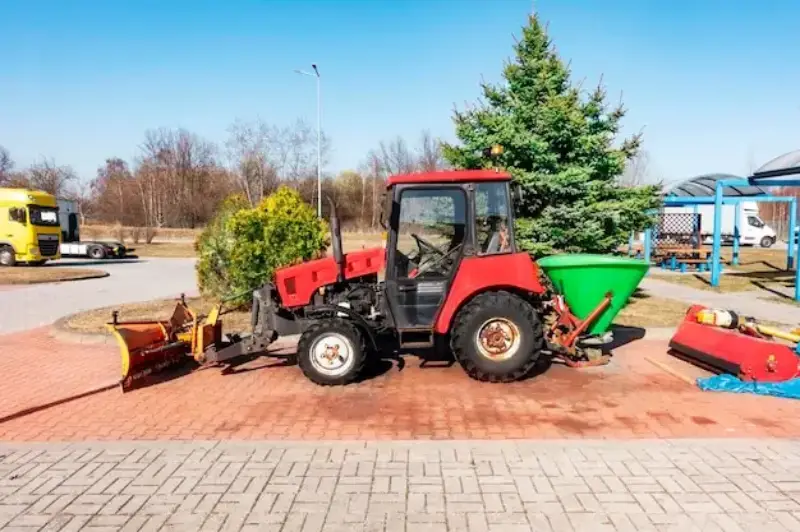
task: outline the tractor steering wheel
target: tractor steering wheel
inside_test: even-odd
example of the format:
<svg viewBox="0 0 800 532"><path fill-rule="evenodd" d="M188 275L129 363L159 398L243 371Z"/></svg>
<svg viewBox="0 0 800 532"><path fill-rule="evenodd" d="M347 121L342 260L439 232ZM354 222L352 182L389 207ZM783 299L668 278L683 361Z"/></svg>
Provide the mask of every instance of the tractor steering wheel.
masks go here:
<svg viewBox="0 0 800 532"><path fill-rule="evenodd" d="M458 244L445 253L441 251L441 255L433 259L428 263L424 265L421 264L416 272L415 271L414 277L418 277L426 273L443 264L449 260L452 261L454 257L461 248L463 244Z"/></svg>
<svg viewBox="0 0 800 532"><path fill-rule="evenodd" d="M417 243L420 252L419 255L422 256L422 249L423 247L441 256L445 256L445 252L441 250L437 247L424 239L415 233L410 233Z"/></svg>

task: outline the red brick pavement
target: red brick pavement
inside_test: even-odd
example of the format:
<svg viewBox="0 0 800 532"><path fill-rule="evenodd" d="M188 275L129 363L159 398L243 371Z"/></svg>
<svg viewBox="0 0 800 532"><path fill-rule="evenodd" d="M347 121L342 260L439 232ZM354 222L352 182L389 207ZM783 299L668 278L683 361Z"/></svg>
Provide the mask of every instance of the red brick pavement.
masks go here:
<svg viewBox="0 0 800 532"><path fill-rule="evenodd" d="M78 395L118 381L119 357L108 346L71 344L60 342L51 335L48 327L23 332L0 336L0 419L28 408L35 407Z"/></svg>
<svg viewBox="0 0 800 532"><path fill-rule="evenodd" d="M611 366L580 371L555 365L536 378L513 384L487 384L470 380L458 366L421 368L416 357L407 357L402 371L395 364L387 371L361 383L345 387L323 388L306 381L297 367L284 367L277 360L261 359L239 368L236 373L224 375L219 368L205 368L183 377L125 394L115 389L60 405L0 424L0 440L211 439L495 439L518 438L611 438L800 436L800 402L766 397L702 392L647 362L645 356L677 365L690 372L694 369L666 355L666 341L642 340L617 349ZM41 339L24 349L21 343L32 334L16 335L17 348L5 337L1 397L36 397L52 388L63 392L68 383L74 390L116 375L118 362L115 346L55 345L53 341ZM4 359L10 354L27 369L8 379L5 370L15 364Z"/></svg>

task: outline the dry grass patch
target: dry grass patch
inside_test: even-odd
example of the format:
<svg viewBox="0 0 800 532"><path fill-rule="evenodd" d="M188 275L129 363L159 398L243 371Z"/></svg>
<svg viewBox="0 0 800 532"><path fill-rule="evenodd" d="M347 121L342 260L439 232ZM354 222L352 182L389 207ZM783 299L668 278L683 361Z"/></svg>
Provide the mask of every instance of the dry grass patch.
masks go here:
<svg viewBox="0 0 800 532"><path fill-rule="evenodd" d="M794 272L778 270L760 271L731 269L733 270L721 275L719 287L711 287L710 273L696 273L674 274L659 273L657 270L653 270L649 277L672 283L687 286L698 289L725 293L729 292L760 291L770 292L770 288L781 286L794 286Z"/></svg>
<svg viewBox="0 0 800 532"><path fill-rule="evenodd" d="M785 271L786 263L786 250L781 250L757 248L740 248L740 264L735 266L729 264L733 254L731 248L723 248L722 256L723 268L728 271L720 276L720 287L715 288L710 285L710 272L676 274L661 273L655 266L651 271L650 277L657 279L698 289L720 292L762 291L766 294L771 293L771 288L782 286L787 287L794 287L794 271Z"/></svg>
<svg viewBox="0 0 800 532"><path fill-rule="evenodd" d="M194 242L190 241L155 241L149 244L129 244L130 248L129 255L144 258L150 257L171 258L179 258L196 257L196 253L194 247ZM342 237L344 250L346 252L357 251L366 248L376 247L382 245L382 237L381 233L344 233ZM333 250L329 248L329 254Z"/></svg>
<svg viewBox="0 0 800 532"><path fill-rule="evenodd" d="M614 320L614 324L623 326L647 328L652 327L673 327L678 325L683 319L690 305L676 300L651 296L638 289L631 297L628 303Z"/></svg>
<svg viewBox="0 0 800 532"><path fill-rule="evenodd" d="M173 299L164 299L144 302L125 304L112 307L105 307L75 314L66 319L63 323L64 328L72 332L93 334L107 332L105 324L111 321L113 310L119 311L118 320L123 321L158 320L168 320L177 302ZM250 326L250 313L248 309L228 311L224 309L223 320L223 333L248 331ZM200 297L187 299L187 305L201 317L208 313L214 304L215 300Z"/></svg>
<svg viewBox="0 0 800 532"><path fill-rule="evenodd" d="M193 242L154 242L149 244L131 244L128 253L132 256L144 258L150 257L171 258L182 258L195 257L196 255Z"/></svg>
<svg viewBox="0 0 800 532"><path fill-rule="evenodd" d="M20 285L46 283L72 281L105 277L109 275L107 272L100 270L51 265L31 267L20 266L12 267L0 267L0 285Z"/></svg>

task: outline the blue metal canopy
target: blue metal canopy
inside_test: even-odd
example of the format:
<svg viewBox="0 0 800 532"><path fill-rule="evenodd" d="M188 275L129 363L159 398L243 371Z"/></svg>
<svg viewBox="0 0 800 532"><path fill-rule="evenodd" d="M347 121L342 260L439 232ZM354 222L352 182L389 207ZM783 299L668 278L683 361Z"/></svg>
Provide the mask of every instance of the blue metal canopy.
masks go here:
<svg viewBox="0 0 800 532"><path fill-rule="evenodd" d="M800 150L795 150L777 157L767 162L755 172L748 180L752 183L758 183L766 185L774 184L777 186L783 186L782 182L786 181L781 179L781 183L774 182L770 183L770 179L800 174ZM798 186L796 184L787 186Z"/></svg>
<svg viewBox="0 0 800 532"><path fill-rule="evenodd" d="M745 178L731 174L717 173L705 174L681 181L670 186L665 191L665 196L682 197L714 197L717 182L725 180L744 180ZM768 194L763 189L757 186L749 185L741 185L737 186L725 186L722 194L726 197L750 197Z"/></svg>

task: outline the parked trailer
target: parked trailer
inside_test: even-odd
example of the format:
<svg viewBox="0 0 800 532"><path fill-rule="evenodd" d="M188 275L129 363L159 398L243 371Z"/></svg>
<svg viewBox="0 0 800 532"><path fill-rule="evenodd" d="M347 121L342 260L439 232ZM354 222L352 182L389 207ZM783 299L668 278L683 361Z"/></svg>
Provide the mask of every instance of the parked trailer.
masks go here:
<svg viewBox="0 0 800 532"><path fill-rule="evenodd" d="M72 200L58 199L59 220L62 236L60 247L60 255L66 257L88 257L98 260L109 258L124 258L127 251L123 243L115 241L81 241L79 227L79 213L77 201Z"/></svg>

